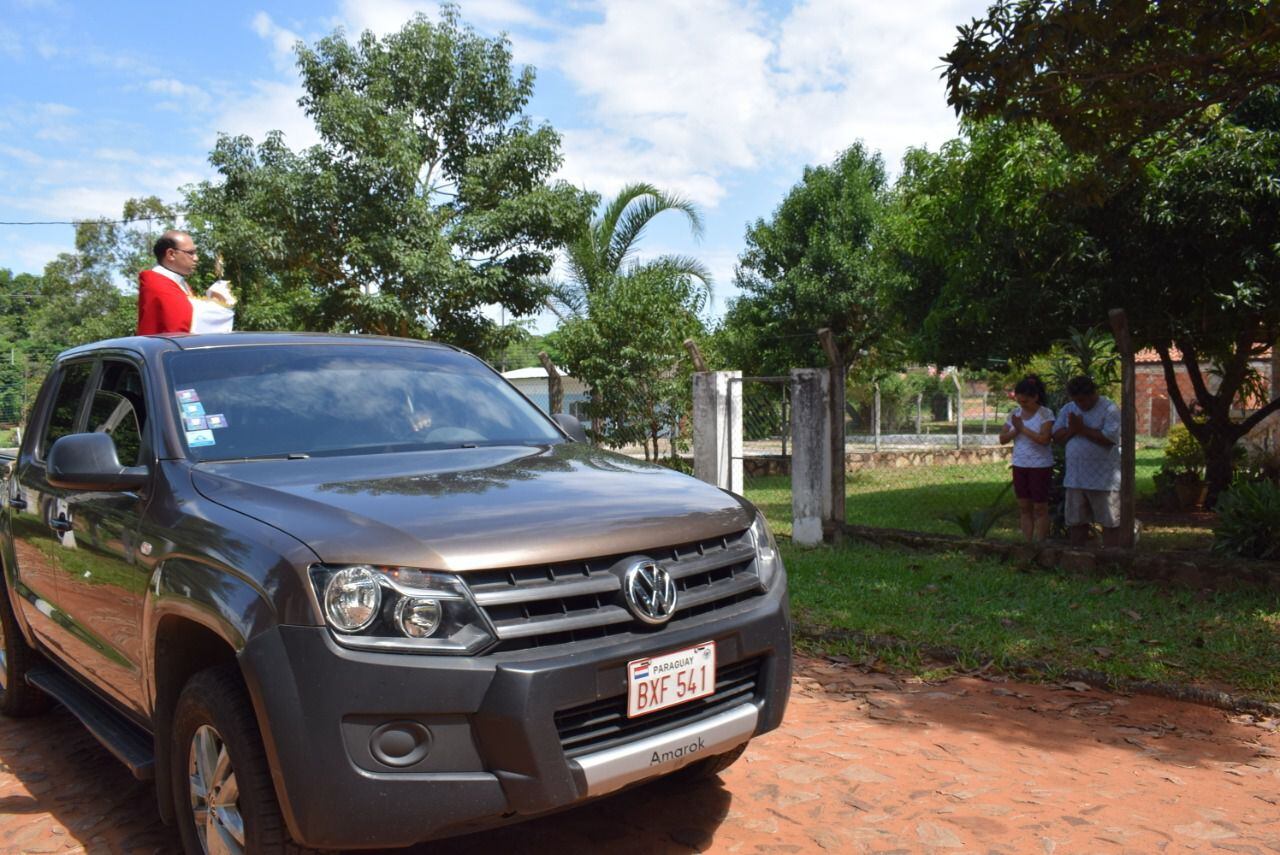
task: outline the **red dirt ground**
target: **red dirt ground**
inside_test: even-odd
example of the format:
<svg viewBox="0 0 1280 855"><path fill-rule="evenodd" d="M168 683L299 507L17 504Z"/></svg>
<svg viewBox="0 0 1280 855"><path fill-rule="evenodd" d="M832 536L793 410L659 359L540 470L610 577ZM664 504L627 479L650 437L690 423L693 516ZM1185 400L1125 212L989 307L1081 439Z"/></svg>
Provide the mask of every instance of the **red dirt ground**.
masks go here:
<svg viewBox="0 0 1280 855"><path fill-rule="evenodd" d="M968 676L928 685L828 660L800 659L785 727L754 742L745 756L716 781L684 788L661 783L624 792L576 810L471 837L416 847L417 855L489 855L493 853L625 853L988 852L992 853L1185 852L1280 853L1280 723L1162 699L1112 694L1082 687L1031 685ZM152 790L134 779L61 710L39 719L0 721L0 851L117 853L177 851L175 835L158 823Z"/></svg>

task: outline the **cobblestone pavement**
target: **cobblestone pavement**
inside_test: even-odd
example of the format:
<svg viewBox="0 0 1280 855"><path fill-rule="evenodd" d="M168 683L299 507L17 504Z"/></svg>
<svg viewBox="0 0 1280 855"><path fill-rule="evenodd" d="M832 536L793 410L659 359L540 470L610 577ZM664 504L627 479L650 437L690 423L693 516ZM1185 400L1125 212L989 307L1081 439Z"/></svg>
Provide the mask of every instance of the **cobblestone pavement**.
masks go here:
<svg viewBox="0 0 1280 855"><path fill-rule="evenodd" d="M475 836L415 848L417 855L490 855L494 853L639 853L874 852L1107 853L1200 852L1280 853L1280 722L1237 716L1195 705L1068 686L1043 686L967 677L926 685L832 661L801 659L785 727L761 739L717 782L681 787L660 784L628 791L580 809ZM175 851L175 837L157 821L151 788L136 782L63 711L36 720L0 721L0 852L154 853Z"/></svg>

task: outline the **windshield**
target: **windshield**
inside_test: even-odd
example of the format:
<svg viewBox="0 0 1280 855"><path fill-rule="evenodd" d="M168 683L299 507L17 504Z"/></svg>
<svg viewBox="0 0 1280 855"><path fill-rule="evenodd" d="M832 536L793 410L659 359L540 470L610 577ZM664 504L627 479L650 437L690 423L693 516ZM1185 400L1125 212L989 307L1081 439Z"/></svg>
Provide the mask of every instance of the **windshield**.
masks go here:
<svg viewBox="0 0 1280 855"><path fill-rule="evenodd" d="M196 460L228 460L296 455L336 455L497 445L544 445L564 440L547 418L483 363L470 355L440 348L411 346L298 344L199 349L168 354L166 364L174 404L180 411L182 433L189 456Z"/></svg>

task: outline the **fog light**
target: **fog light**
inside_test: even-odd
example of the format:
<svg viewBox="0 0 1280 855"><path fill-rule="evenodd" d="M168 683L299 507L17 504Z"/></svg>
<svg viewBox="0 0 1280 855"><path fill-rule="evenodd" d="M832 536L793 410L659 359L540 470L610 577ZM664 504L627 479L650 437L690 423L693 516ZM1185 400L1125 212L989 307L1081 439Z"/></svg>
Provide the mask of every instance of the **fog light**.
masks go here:
<svg viewBox="0 0 1280 855"><path fill-rule="evenodd" d="M439 600L428 598L412 598L406 597L396 605L396 622L405 637L421 639L429 637L439 628L442 617L442 609Z"/></svg>
<svg viewBox="0 0 1280 855"><path fill-rule="evenodd" d="M395 767L405 767L413 765L423 760L431 750L432 738L430 730L419 722L411 721L399 721L385 724L377 728L370 736L370 753L379 762L385 765Z"/></svg>
<svg viewBox="0 0 1280 855"><path fill-rule="evenodd" d="M324 606L326 615L334 627L344 632L357 632L368 627L376 617L381 603L381 587L376 572L369 566L354 566L340 570L329 579L324 592Z"/></svg>

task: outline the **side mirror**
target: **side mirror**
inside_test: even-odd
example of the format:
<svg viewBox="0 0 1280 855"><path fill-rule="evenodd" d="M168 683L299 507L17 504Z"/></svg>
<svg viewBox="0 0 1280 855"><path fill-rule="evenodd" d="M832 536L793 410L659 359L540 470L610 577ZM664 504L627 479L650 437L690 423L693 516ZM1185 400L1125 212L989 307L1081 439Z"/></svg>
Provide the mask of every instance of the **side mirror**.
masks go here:
<svg viewBox="0 0 1280 855"><path fill-rule="evenodd" d="M119 463L117 449L111 436L105 433L78 433L64 436L55 441L49 451L47 463L47 480L51 486L73 490L108 492L137 490L144 486L149 478L148 467L124 467Z"/></svg>
<svg viewBox="0 0 1280 855"><path fill-rule="evenodd" d="M579 420L575 417L569 414L563 413L557 413L552 416L553 420L575 441L585 444L589 442L584 428Z"/></svg>

